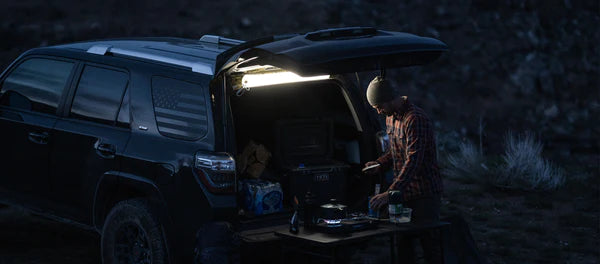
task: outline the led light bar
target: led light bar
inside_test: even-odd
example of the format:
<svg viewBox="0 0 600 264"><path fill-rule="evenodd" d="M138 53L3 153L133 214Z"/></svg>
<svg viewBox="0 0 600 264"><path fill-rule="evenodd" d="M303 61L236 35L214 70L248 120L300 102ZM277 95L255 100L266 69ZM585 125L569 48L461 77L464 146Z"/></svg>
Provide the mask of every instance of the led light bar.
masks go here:
<svg viewBox="0 0 600 264"><path fill-rule="evenodd" d="M330 78L330 75L324 75L305 77L300 76L292 72L286 71L279 71L281 72L276 72L256 74L245 74L242 78L242 88L248 88L264 86L280 84L289 83L325 80Z"/></svg>

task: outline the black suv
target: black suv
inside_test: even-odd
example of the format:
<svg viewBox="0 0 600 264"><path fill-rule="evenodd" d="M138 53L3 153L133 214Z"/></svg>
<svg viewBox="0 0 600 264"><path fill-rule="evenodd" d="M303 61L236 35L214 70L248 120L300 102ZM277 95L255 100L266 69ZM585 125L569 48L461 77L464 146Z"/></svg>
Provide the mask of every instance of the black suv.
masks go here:
<svg viewBox="0 0 600 264"><path fill-rule="evenodd" d="M380 127L356 82L356 72L424 64L435 60L448 47L440 41L404 33L375 30L371 28L344 28L264 38L248 42L207 35L198 40L174 38L154 38L99 40L32 49L24 53L3 72L0 78L0 104L1 154L0 202L26 208L39 214L94 230L101 234L102 258L105 263L160 263L178 260L191 261L194 252L201 253L212 241L223 240L231 231L218 232L222 222L239 234L253 228L273 227L289 219L291 198L311 188L324 199L337 198L350 205L366 205L366 195L371 192L371 182L359 177L362 164L377 157L385 143L385 134L378 134ZM284 202L281 212L262 216L249 214L240 207L241 176L236 174L236 159L250 140L261 143L272 153L272 163L266 168L272 180L281 183ZM290 182L290 175L300 175L302 183Z"/></svg>

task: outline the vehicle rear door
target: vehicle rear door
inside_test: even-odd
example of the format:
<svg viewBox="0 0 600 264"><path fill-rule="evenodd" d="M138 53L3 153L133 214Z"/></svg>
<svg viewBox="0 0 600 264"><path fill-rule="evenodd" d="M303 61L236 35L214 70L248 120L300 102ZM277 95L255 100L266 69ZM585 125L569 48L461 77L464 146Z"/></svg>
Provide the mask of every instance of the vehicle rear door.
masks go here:
<svg viewBox="0 0 600 264"><path fill-rule="evenodd" d="M51 149L56 143L52 129L57 119L57 111L67 88L70 83L77 64L75 61L61 58L38 56L30 56L21 60L9 70L0 82L0 128L2 132L0 138L0 166L2 170L0 177L0 189L4 190L5 197L17 203L27 206L35 205L39 206L50 195L49 162Z"/></svg>
<svg viewBox="0 0 600 264"><path fill-rule="evenodd" d="M85 222L89 222L90 212L92 208L96 184L102 175L117 170L121 154L124 150L130 134L129 123L129 98L128 94L129 74L126 70L99 64L85 63L80 73L75 79L64 108L64 117L57 120L54 130L56 144L53 150L51 162L53 177L52 188L55 194L52 198L59 206L59 214Z"/></svg>
<svg viewBox="0 0 600 264"><path fill-rule="evenodd" d="M274 66L278 68L293 72L302 76L356 72L427 64L435 60L448 49L445 43L433 38L422 37L407 33L377 30L373 28L359 27L348 28L330 29L312 32L291 37L287 36L279 40L277 36L270 39L258 41L258 45L251 46L257 41L249 41L223 53L219 59L218 68L223 64L227 68L235 64L235 68L256 70L258 66ZM237 63L224 63L225 60ZM241 51L236 54L232 55L235 51ZM229 55L232 57L222 58Z"/></svg>

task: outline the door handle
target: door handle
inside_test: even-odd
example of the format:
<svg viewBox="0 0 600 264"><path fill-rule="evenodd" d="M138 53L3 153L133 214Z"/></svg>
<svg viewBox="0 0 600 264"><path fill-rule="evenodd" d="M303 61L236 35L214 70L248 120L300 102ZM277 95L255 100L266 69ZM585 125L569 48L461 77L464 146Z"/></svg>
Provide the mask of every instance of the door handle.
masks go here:
<svg viewBox="0 0 600 264"><path fill-rule="evenodd" d="M28 135L28 137L29 141L30 141L37 144L46 145L48 142L49 134L46 132L30 132Z"/></svg>
<svg viewBox="0 0 600 264"><path fill-rule="evenodd" d="M108 159L114 159L116 151L116 147L112 144L100 143L98 140L93 147L96 149L96 153L103 158Z"/></svg>

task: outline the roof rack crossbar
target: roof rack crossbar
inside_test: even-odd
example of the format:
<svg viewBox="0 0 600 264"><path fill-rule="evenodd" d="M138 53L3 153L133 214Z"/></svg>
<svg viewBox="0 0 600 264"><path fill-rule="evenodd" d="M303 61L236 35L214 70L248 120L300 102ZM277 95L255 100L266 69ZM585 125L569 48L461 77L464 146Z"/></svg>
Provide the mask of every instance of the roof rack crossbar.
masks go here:
<svg viewBox="0 0 600 264"><path fill-rule="evenodd" d="M213 67L210 63L206 63L197 61L189 61L177 59L165 56L147 53L141 51L137 51L119 48L114 48L108 45L94 45L87 50L86 52L101 55L107 55L108 53L126 56L169 64L178 66L189 67L194 72L211 75L215 74L214 73Z"/></svg>
<svg viewBox="0 0 600 264"><path fill-rule="evenodd" d="M91 53L99 55L105 55L112 46L108 45L94 45L87 50L88 53Z"/></svg>
<svg viewBox="0 0 600 264"><path fill-rule="evenodd" d="M222 44L234 46L237 45L244 43L245 41L227 38L215 35L203 35L200 39L199 41L204 42L206 42L214 44Z"/></svg>

